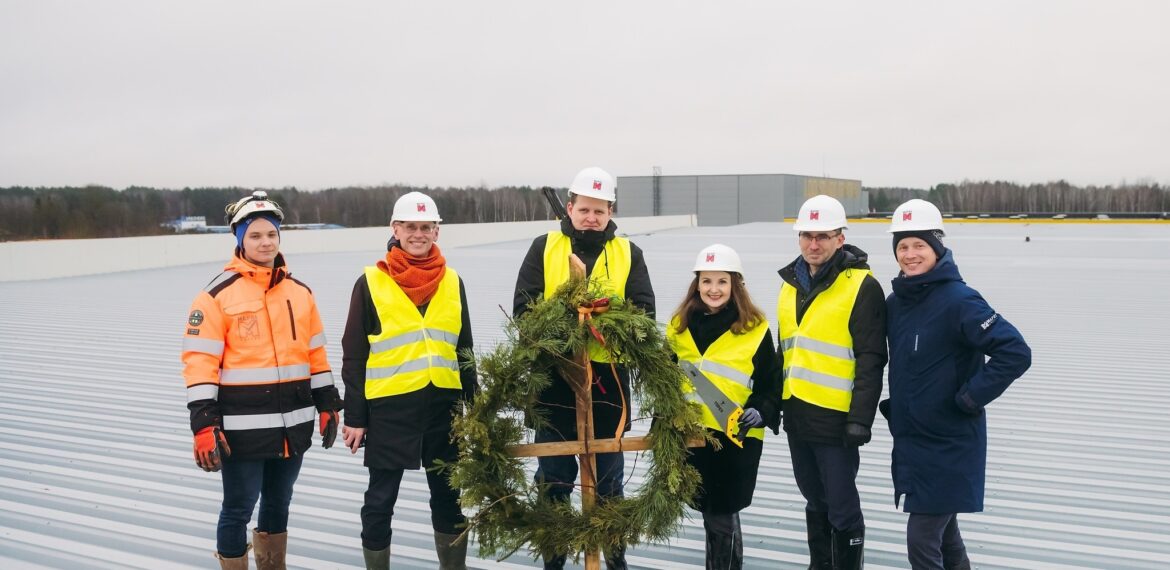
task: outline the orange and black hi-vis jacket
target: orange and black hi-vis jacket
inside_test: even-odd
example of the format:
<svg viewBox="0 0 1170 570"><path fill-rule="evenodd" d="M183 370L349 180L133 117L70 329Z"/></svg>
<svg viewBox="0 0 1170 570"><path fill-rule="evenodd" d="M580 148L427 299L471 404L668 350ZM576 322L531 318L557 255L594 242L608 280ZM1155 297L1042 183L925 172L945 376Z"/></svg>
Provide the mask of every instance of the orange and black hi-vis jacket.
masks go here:
<svg viewBox="0 0 1170 570"><path fill-rule="evenodd" d="M237 256L195 297L186 325L182 353L192 432L211 426L224 428L233 459L267 459L303 454L311 445L315 417L322 411L342 408L327 359L323 327L312 293L306 285L292 278L284 266L282 255L277 257L274 268L256 266Z"/></svg>

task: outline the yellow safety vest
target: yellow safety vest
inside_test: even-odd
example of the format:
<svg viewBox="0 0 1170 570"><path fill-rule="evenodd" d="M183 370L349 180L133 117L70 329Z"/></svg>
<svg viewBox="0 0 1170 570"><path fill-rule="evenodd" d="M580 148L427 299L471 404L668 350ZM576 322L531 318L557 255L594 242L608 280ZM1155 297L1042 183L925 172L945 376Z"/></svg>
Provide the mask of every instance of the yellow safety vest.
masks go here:
<svg viewBox="0 0 1170 570"><path fill-rule="evenodd" d="M419 390L430 384L447 389L462 389L456 353L456 347L460 333L462 308L459 290L459 279L455 271L448 266L424 316L390 276L377 267L365 267L365 275L381 326L380 334L368 336L370 351L366 365L365 397L369 399L405 394Z"/></svg>
<svg viewBox="0 0 1170 570"><path fill-rule="evenodd" d="M706 353L700 353L688 329L677 334L679 320L676 316L669 326L667 332L668 341L680 360L692 363L730 400L742 407L752 393L753 358L757 351L767 330L766 322L760 322L757 326L738 335L729 330L725 332L707 348ZM689 379L683 378L682 389L688 400L696 402L702 406L702 417L705 427L722 432L727 428L718 423L707 405L699 396ZM747 431L747 436L764 440L764 428L754 428Z"/></svg>
<svg viewBox="0 0 1170 570"><path fill-rule="evenodd" d="M590 279L600 282L605 290L612 296L624 298L626 285L632 265L631 245L627 238L615 237L606 242L604 250L595 263L590 275ZM569 257L572 253L570 238L558 230L548 233L544 254L544 299L552 298L558 287L569 280L570 272ZM605 348L591 339L588 346L588 350L591 360L598 362L610 362L611 358Z"/></svg>
<svg viewBox="0 0 1170 570"><path fill-rule="evenodd" d="M849 412L856 366L852 337L849 330L849 320L864 279L872 273L868 270L851 269L840 272L832 285L816 296L805 312L799 326L796 321L796 289L785 281L782 285L777 305L778 327L784 364L785 383L782 396L784 400L793 397L824 408L845 412Z"/></svg>

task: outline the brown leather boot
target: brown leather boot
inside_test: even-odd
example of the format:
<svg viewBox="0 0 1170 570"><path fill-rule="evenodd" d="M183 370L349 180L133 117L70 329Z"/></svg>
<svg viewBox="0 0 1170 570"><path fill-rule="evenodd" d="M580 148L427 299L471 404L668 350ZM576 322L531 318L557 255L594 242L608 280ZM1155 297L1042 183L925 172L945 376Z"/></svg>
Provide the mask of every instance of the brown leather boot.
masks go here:
<svg viewBox="0 0 1170 570"><path fill-rule="evenodd" d="M250 543L246 548L245 552L242 556L233 558L224 558L217 552L215 553L215 557L220 563L221 570L248 570L249 566L249 561L248 552L252 549L252 545Z"/></svg>
<svg viewBox="0 0 1170 570"><path fill-rule="evenodd" d="M287 532L281 533L265 533L253 528L253 542L255 549L256 566L258 570L286 570Z"/></svg>

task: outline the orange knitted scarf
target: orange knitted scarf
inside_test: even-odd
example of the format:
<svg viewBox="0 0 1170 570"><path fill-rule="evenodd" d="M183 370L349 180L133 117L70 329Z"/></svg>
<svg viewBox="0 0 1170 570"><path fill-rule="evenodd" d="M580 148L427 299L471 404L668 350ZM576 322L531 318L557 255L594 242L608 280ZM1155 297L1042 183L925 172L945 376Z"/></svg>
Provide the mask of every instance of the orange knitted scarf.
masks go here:
<svg viewBox="0 0 1170 570"><path fill-rule="evenodd" d="M384 261L379 261L377 266L391 277L417 307L428 303L436 291L446 271L445 260L437 244L433 244L428 256L422 257L415 257L407 253L401 247L394 247L388 252Z"/></svg>

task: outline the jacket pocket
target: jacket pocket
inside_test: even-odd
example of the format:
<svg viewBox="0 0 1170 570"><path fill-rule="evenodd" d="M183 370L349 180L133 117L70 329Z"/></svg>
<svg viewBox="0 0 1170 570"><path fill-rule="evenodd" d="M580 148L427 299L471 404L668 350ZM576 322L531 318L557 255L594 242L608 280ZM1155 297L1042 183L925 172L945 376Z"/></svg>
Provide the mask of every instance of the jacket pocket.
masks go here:
<svg viewBox="0 0 1170 570"><path fill-rule="evenodd" d="M267 314L263 300L248 300L228 306L223 309L228 330L227 338L229 342L244 345L255 345L269 342L271 338Z"/></svg>

